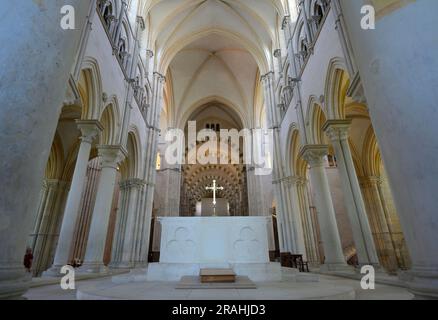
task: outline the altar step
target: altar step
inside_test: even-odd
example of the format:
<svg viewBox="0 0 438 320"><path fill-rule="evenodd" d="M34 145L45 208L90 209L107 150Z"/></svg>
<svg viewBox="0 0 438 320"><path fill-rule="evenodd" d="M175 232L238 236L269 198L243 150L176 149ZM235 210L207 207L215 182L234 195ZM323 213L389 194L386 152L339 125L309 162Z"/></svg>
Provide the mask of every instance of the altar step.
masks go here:
<svg viewBox="0 0 438 320"><path fill-rule="evenodd" d="M147 277L147 281L157 281L176 282L180 281L183 276L191 276L200 277L200 271L203 269L232 269L237 276L246 276L255 282L273 282L282 280L281 263L228 263L206 264L182 263L148 263Z"/></svg>
<svg viewBox="0 0 438 320"><path fill-rule="evenodd" d="M235 283L236 281L236 276L235 272L231 269L201 269L200 272L200 277L201 283Z"/></svg>
<svg viewBox="0 0 438 320"><path fill-rule="evenodd" d="M214 289L218 290L227 289L257 289L257 285L246 276L236 276L235 282L229 282L201 283L201 276L183 276L174 289L185 290L208 289Z"/></svg>

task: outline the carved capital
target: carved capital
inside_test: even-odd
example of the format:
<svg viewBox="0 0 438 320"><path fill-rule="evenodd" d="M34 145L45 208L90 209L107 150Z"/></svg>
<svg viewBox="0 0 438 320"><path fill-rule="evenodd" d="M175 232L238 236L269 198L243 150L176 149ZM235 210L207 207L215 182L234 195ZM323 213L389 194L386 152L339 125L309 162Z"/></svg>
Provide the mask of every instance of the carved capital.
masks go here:
<svg viewBox="0 0 438 320"><path fill-rule="evenodd" d="M287 15L283 17L282 24L282 30L284 30L290 22L290 17L291 16Z"/></svg>
<svg viewBox="0 0 438 320"><path fill-rule="evenodd" d="M323 129L326 134L332 142L344 141L348 139L349 134L349 130L351 126L351 120L329 120L324 124Z"/></svg>
<svg viewBox="0 0 438 320"><path fill-rule="evenodd" d="M100 145L96 148L98 148L98 152L100 159L100 163L102 168L110 168L117 169L118 165L124 160L127 155L127 152L122 145Z"/></svg>
<svg viewBox="0 0 438 320"><path fill-rule="evenodd" d="M141 179L135 178L131 178L133 179L128 179L123 181L119 184L121 189L128 189L135 188L139 189L143 188L146 184L146 181Z"/></svg>
<svg viewBox="0 0 438 320"><path fill-rule="evenodd" d="M102 125L99 121L95 120L77 120L76 123L82 135L80 139L84 142L90 143L90 145L93 141L103 129Z"/></svg>
<svg viewBox="0 0 438 320"><path fill-rule="evenodd" d="M143 17L141 16L137 16L136 18L136 22L139 23L140 26L143 31L145 28L145 22Z"/></svg>
<svg viewBox="0 0 438 320"><path fill-rule="evenodd" d="M273 80L274 73L273 71L269 71L269 72L261 76L261 81L267 83L268 83Z"/></svg>
<svg viewBox="0 0 438 320"><path fill-rule="evenodd" d="M148 58L152 58L154 55L153 51L148 49L146 51L146 57Z"/></svg>
<svg viewBox="0 0 438 320"><path fill-rule="evenodd" d="M304 146L303 146L300 152L299 156L305 160L311 167L324 166L324 158L328 153L329 150L328 145L306 145Z"/></svg>
<svg viewBox="0 0 438 320"><path fill-rule="evenodd" d="M157 80L161 83L165 83L166 81L166 77L158 72L155 72L153 73Z"/></svg>
<svg viewBox="0 0 438 320"><path fill-rule="evenodd" d="M359 182L361 186L365 188L369 188L378 187L382 182L381 178L377 176L369 176L365 177L359 177Z"/></svg>

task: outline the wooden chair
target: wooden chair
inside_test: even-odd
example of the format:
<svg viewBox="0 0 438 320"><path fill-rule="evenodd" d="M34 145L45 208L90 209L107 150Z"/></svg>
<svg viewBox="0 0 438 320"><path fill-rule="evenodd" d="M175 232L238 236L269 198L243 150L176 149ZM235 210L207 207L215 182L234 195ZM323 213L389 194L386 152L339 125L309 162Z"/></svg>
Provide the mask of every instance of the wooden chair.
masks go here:
<svg viewBox="0 0 438 320"><path fill-rule="evenodd" d="M308 262L303 260L303 255L299 254L291 254L291 263L294 268L299 269L300 272L310 272L308 264Z"/></svg>

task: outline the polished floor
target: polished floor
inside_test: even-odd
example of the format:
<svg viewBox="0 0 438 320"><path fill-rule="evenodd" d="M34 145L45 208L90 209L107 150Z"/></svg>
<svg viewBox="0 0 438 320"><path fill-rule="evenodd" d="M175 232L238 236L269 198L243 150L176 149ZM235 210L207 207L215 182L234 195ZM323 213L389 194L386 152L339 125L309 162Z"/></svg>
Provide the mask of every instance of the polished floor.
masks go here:
<svg viewBox="0 0 438 320"><path fill-rule="evenodd" d="M104 278L92 280L85 280L78 282L76 290L65 291L58 285L50 285L31 288L24 297L30 300L74 300L78 299L91 300L102 300L113 299L122 300L126 299L131 300L305 300L309 299L350 300L409 300L414 297L406 289L390 285L376 284L375 290L363 290L358 280L323 275L319 275L319 281L302 282L294 280L293 275L285 274L283 282L257 283L257 289L199 289L187 290L175 289L177 283L147 282L114 283L111 278Z"/></svg>

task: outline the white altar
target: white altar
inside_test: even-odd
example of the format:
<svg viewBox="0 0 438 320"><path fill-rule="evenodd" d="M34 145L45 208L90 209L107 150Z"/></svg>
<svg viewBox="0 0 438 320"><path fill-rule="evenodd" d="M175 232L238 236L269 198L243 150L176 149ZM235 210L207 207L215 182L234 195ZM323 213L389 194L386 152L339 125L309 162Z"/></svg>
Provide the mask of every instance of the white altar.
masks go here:
<svg viewBox="0 0 438 320"><path fill-rule="evenodd" d="M281 280L281 265L269 262L268 229L269 218L265 217L164 217L159 219L161 226L161 239L160 262L149 264L147 278L151 281L178 281L183 276L191 275L198 276L200 268L232 268L237 275L244 275L255 281L274 281Z"/></svg>

